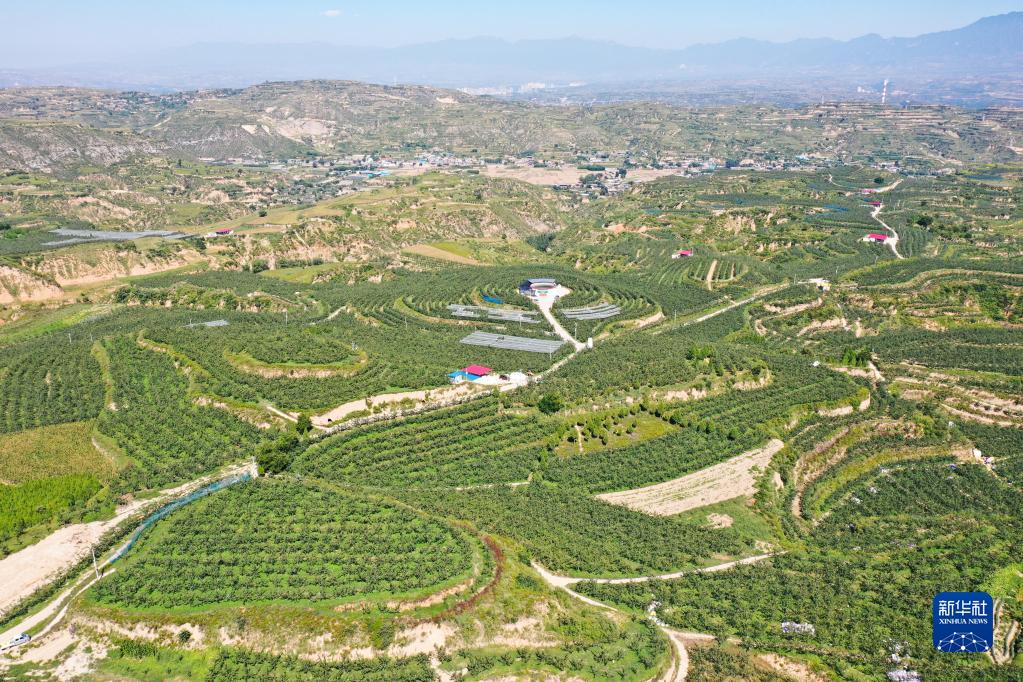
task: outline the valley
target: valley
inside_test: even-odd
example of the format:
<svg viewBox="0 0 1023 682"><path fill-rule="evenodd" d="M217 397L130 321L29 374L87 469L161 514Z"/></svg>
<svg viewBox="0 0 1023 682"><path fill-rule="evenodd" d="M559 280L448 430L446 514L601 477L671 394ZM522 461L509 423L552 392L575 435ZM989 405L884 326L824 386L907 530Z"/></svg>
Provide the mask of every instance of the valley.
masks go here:
<svg viewBox="0 0 1023 682"><path fill-rule="evenodd" d="M120 93L73 88L0 90L0 633L0 675L12 679L95 680L758 680L1016 680L1023 668L1018 635L1023 616L1023 166L1019 110L833 103L794 107L747 105L694 108L655 102L547 106L427 87L307 81L169 94ZM999 603L997 654L938 652L931 643L931 599L941 591L987 591Z"/></svg>

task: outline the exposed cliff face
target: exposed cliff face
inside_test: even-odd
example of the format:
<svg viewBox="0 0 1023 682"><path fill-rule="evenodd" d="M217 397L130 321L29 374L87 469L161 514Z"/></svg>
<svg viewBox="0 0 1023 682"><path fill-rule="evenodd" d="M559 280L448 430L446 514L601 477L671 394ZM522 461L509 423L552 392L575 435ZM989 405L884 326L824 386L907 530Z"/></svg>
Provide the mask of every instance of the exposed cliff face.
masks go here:
<svg viewBox="0 0 1023 682"><path fill-rule="evenodd" d="M184 266L202 259L198 252L187 250L181 251L173 256L156 258L141 252L120 252L110 249L100 251L88 259L82 256L71 253L49 254L43 259L31 264L31 271L56 282L60 287L99 284L121 277L144 275L156 273Z"/></svg>
<svg viewBox="0 0 1023 682"><path fill-rule="evenodd" d="M157 257L137 252L120 252L111 249L89 254L76 254L72 252L50 253L43 256L27 257L16 265L0 265L0 305L37 302L59 299L68 295L64 287L112 284L118 278L159 273L203 260L203 256L194 250L184 250L170 257Z"/></svg>
<svg viewBox="0 0 1023 682"><path fill-rule="evenodd" d="M39 122L0 120L0 168L51 173L60 173L86 166L106 167L139 156L159 154L163 147L158 143L129 132L98 130L81 124L49 121Z"/></svg>
<svg viewBox="0 0 1023 682"><path fill-rule="evenodd" d="M50 280L36 273L0 264L0 305L8 305L18 302L38 302L60 297L63 293L62 289Z"/></svg>

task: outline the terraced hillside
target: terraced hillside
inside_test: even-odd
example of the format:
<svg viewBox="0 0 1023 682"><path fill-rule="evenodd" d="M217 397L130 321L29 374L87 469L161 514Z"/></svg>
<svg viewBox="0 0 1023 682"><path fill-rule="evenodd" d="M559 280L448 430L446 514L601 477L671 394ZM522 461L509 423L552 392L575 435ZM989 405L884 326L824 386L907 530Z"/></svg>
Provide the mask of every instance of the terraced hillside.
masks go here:
<svg viewBox="0 0 1023 682"><path fill-rule="evenodd" d="M935 140L930 129L972 116L951 110L862 110L851 123L837 109L684 111L648 104L547 110L432 90L315 83L266 85L244 91L129 98L85 92L0 94L0 106L22 126L95 127L102 135L190 146L182 161L138 156L84 173L17 172L0 185L0 523L0 646L0 677L101 679L576 680L1018 680L1023 599L1023 480L1021 167L1009 162L917 176L902 166L823 162L813 170L759 170L749 165L638 182L602 175L606 196L583 185L557 188L458 170L362 178L337 196L338 173L320 155L272 168L189 161L190 154L334 153L401 139L410 152L440 142L455 154L542 141L571 164L601 165L570 145L619 142L664 154L695 142L722 151L796 148L927 157L934 164L967 152L999 157L1012 119L976 120L962 139ZM937 653L930 642L931 598L945 590L989 592L996 600L996 640L990 653ZM72 219L112 228L110 241L44 247L50 229ZM125 229L169 223L186 236L119 240ZM545 277L562 287L524 296L522 282ZM491 138L474 131L512 119L518 124Z"/></svg>

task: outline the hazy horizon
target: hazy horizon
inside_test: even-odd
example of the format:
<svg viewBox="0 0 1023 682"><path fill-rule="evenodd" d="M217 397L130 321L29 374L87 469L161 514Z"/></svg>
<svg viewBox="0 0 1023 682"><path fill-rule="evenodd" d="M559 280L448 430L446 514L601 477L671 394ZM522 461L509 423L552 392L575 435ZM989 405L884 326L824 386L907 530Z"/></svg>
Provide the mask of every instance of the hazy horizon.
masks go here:
<svg viewBox="0 0 1023 682"><path fill-rule="evenodd" d="M209 3L187 0L173 4L143 5L116 0L109 0L84 6L71 2L43 2L6 9L7 38L0 46L0 69L42 68L112 60L136 54L206 43L261 44L325 44L337 46L396 47L448 40L494 38L509 41L575 38L608 41L630 46L671 49L743 38L780 42L825 38L846 40L870 33L888 37L908 37L962 27L981 18L1023 9L1019 1L983 0L966 5L946 0L935 2L913 0L894 6L874 0L825 6L802 0L766 10L751 0L727 0L709 7L702 3L639 2L628 5L603 1L583 3L574 0L553 5L528 0L511 7L464 7L453 1L425 5L399 0L384 7L360 6L345 2L301 0L284 6L263 0L247 3L232 1Z"/></svg>

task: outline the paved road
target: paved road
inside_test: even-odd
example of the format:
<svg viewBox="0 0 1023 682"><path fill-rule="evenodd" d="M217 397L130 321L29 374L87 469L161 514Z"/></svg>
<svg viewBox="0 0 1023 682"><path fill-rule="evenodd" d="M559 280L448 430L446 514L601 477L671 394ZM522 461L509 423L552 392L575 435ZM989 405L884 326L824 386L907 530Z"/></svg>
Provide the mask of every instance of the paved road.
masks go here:
<svg viewBox="0 0 1023 682"><path fill-rule="evenodd" d="M552 298L539 297L534 300L536 305L558 336L572 345L575 350L580 351L586 346L574 338L558 321L552 313L551 309L555 302Z"/></svg>

